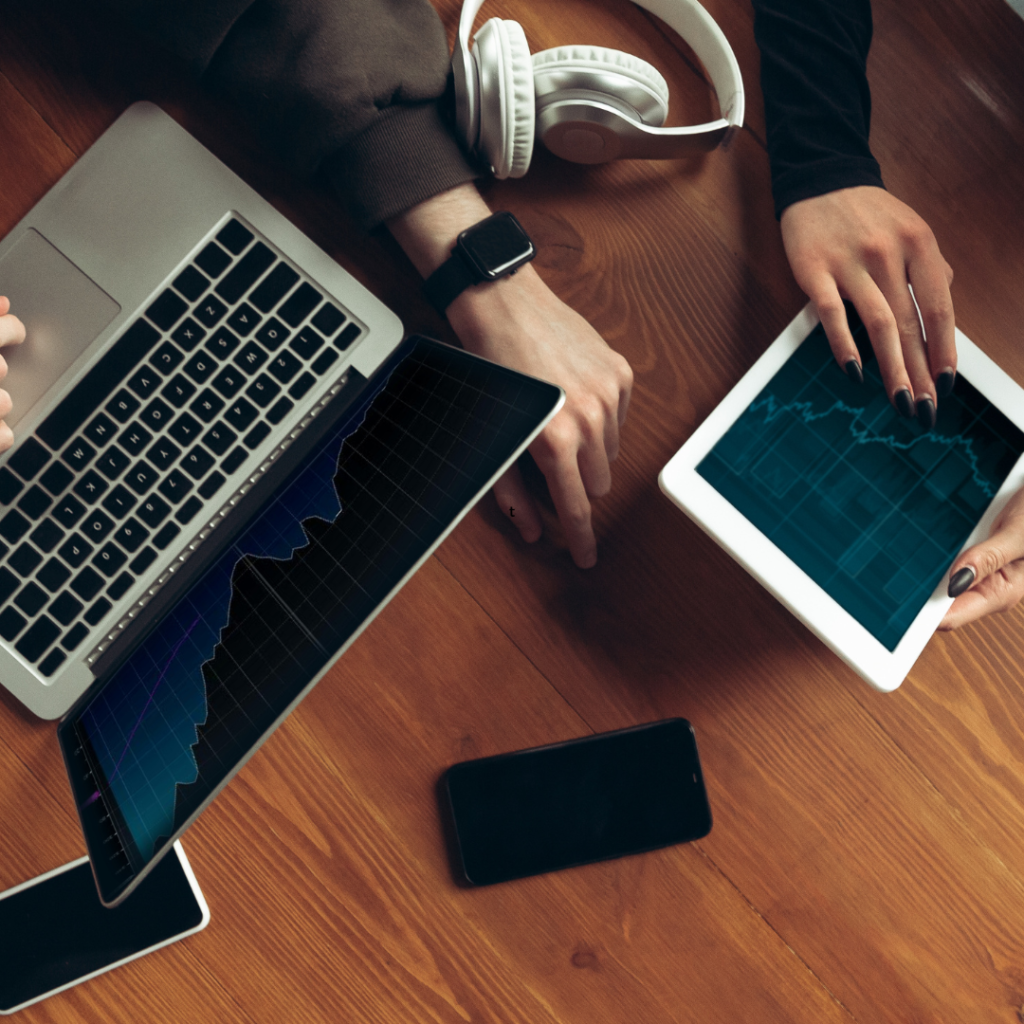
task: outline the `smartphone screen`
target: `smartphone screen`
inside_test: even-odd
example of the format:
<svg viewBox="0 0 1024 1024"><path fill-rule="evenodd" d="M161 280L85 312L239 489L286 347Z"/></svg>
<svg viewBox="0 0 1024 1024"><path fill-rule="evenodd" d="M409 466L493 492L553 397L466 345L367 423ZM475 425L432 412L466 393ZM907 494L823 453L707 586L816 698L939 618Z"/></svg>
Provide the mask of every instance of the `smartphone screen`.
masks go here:
<svg viewBox="0 0 1024 1024"><path fill-rule="evenodd" d="M117 908L107 909L100 902L87 857L0 895L0 1013L10 1013L35 1001L199 929L209 921L208 911L179 846L177 855L166 856L134 893Z"/></svg>
<svg viewBox="0 0 1024 1024"><path fill-rule="evenodd" d="M672 719L557 744L457 764L446 771L445 782L464 876L472 884L489 884L639 852L699 838L709 833L712 822L692 726L685 719Z"/></svg>

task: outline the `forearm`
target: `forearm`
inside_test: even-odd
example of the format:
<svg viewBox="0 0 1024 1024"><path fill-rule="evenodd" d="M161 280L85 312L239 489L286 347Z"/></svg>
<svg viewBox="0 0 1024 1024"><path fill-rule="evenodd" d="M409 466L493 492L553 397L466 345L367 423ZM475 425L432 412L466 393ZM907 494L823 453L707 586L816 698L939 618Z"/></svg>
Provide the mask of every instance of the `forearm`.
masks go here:
<svg viewBox="0 0 1024 1024"><path fill-rule="evenodd" d="M864 185L883 186L880 171L868 145L871 101L866 75L866 62L872 34L870 0L755 0L755 34L761 53L761 82L765 105L768 147L777 217L794 202L842 188Z"/></svg>

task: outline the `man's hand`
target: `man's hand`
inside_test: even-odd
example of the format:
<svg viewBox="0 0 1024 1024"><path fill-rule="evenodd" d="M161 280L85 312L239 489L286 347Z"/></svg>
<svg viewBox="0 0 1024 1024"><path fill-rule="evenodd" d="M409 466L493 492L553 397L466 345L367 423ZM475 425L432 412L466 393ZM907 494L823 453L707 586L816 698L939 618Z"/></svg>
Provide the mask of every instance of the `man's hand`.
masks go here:
<svg viewBox="0 0 1024 1024"><path fill-rule="evenodd" d="M945 630L955 629L990 613L1010 610L1024 597L1024 488L1012 496L995 521L989 538L963 552L951 565L949 595L956 598L938 628Z"/></svg>
<svg viewBox="0 0 1024 1024"><path fill-rule="evenodd" d="M12 344L19 344L25 339L25 328L19 319L10 313L10 303L6 297L0 295L0 347ZM0 390L0 452L7 450L13 443L13 433L2 418L9 414L12 408L11 396L4 390ZM0 356L0 381L7 375L7 362Z"/></svg>
<svg viewBox="0 0 1024 1024"><path fill-rule="evenodd" d="M575 563L583 569L595 565L597 555L590 501L607 493L611 485L610 462L616 457L632 385L632 371L624 358L613 351L594 329L548 289L531 265L526 265L511 277L468 288L447 307L448 320L467 350L559 385L566 391L566 403L529 449L545 477ZM449 257L458 234L492 213L472 185L461 186L418 205L388 223L389 228L424 278ZM504 514L509 515L527 542L537 541L542 533L541 518L515 466L495 485L495 495Z"/></svg>
<svg viewBox="0 0 1024 1024"><path fill-rule="evenodd" d="M934 426L937 401L952 389L956 368L954 316L949 288L954 274L940 252L931 229L913 210L879 187L865 186L843 189L792 204L782 213L781 226L786 252L796 280L815 305L837 362L856 380L861 362L846 319L842 299L851 300L868 332L890 400L905 417L916 414L926 430ZM920 308L927 344L922 333L914 298Z"/></svg>

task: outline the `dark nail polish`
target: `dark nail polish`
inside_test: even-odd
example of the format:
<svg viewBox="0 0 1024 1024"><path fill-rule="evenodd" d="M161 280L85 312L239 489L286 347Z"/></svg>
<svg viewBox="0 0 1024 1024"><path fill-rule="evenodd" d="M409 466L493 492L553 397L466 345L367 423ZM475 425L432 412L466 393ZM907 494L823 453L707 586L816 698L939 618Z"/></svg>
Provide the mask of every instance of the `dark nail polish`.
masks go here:
<svg viewBox="0 0 1024 1024"><path fill-rule="evenodd" d="M912 395L908 389L905 388L896 393L894 400L896 407L900 414L906 418L913 418L915 415L915 409Z"/></svg>
<svg viewBox="0 0 1024 1024"><path fill-rule="evenodd" d="M936 381L936 387L938 398L944 398L952 393L955 381L955 373L952 371L945 371L939 375Z"/></svg>
<svg viewBox="0 0 1024 1024"><path fill-rule="evenodd" d="M970 567L964 567L957 571L950 579L947 592L948 596L952 598L957 597L966 591L974 581L976 575L974 569Z"/></svg>
<svg viewBox="0 0 1024 1024"><path fill-rule="evenodd" d="M918 421L925 431L929 431L935 426L936 418L936 410L931 398L926 396L917 402L917 413Z"/></svg>
<svg viewBox="0 0 1024 1024"><path fill-rule="evenodd" d="M861 367L857 360L851 359L846 363L844 368L847 375L851 380L858 384L863 384L864 379Z"/></svg>

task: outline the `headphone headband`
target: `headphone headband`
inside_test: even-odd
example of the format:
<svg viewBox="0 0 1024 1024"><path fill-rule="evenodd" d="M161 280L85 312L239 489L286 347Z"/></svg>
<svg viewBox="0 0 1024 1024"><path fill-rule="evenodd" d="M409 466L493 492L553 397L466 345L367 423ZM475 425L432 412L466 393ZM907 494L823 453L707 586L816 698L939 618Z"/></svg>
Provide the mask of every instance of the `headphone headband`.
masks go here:
<svg viewBox="0 0 1024 1024"><path fill-rule="evenodd" d="M628 151L635 148L641 152L635 154L658 158L680 156L695 149L704 150L712 148L742 126L745 106L743 83L738 63L727 39L715 21L697 0L633 0L636 5L660 18L687 43L707 70L718 98L722 118L695 126L654 128L632 118L625 118L633 130L624 147L623 156L634 155ZM456 77L456 121L463 138L471 140L478 138L480 118L477 72L470 51L470 32L484 0L464 0L452 62L453 72Z"/></svg>

